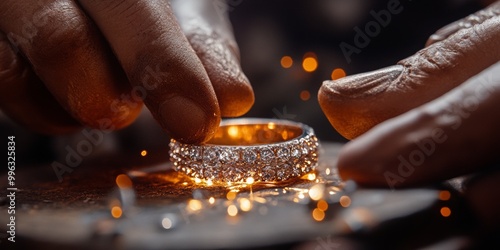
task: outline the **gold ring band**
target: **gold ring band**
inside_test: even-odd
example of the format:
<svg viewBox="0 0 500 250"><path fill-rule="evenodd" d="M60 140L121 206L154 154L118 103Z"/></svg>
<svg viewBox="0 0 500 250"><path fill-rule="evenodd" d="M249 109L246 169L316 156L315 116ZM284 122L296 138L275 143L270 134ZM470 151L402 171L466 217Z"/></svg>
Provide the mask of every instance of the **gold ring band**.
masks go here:
<svg viewBox="0 0 500 250"><path fill-rule="evenodd" d="M199 145L185 144L172 139L170 143L170 159L173 163L174 169L194 178L215 184L220 183L234 183L245 182L251 176L255 182L269 182L284 181L301 176L314 170L317 165L319 143L312 128L301 123L284 120L249 118L240 118L238 119L230 119L223 121L213 138L205 144Z"/></svg>

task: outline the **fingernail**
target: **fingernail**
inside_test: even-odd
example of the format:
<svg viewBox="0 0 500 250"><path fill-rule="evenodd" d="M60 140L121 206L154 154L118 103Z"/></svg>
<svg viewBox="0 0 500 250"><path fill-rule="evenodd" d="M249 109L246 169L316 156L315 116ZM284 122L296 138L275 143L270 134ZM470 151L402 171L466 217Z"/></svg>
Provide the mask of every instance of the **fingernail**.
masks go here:
<svg viewBox="0 0 500 250"><path fill-rule="evenodd" d="M214 134L220 120L216 114L210 114L198 104L194 101L185 97L177 95L173 95L165 100L160 106L159 113L162 119L160 122L170 135L175 139L185 143L199 143L207 141Z"/></svg>
<svg viewBox="0 0 500 250"><path fill-rule="evenodd" d="M399 65L395 65L374 71L355 75L349 76L333 81L325 81L324 85L334 94L349 98L362 98L375 95L382 92L393 84L395 79L403 72L405 66Z"/></svg>

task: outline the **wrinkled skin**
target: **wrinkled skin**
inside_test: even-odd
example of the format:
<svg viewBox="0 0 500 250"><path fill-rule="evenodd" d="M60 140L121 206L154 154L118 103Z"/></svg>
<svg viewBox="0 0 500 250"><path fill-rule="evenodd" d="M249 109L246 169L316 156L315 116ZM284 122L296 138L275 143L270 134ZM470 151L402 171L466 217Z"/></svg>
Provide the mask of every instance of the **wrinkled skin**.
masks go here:
<svg viewBox="0 0 500 250"><path fill-rule="evenodd" d="M18 123L32 130L50 134L69 133L84 126L108 130L119 129L127 126L136 119L144 103L167 133L178 140L189 143L198 143L208 140L216 130L222 116L238 116L248 112L254 101L253 91L239 64L239 54L226 13L218 10L215 2L190 0L168 2L161 0L139 1L106 1L82 0L77 2L66 0L44 0L35 2L8 0L0 2L0 109Z"/></svg>
<svg viewBox="0 0 500 250"><path fill-rule="evenodd" d="M334 128L351 141L344 146L339 155L338 166L340 176L344 179L351 179L365 186L394 188L424 185L435 183L462 175L478 173L500 160L498 150L500 146L500 72L500 2L497 1L483 10L442 28L429 38L425 48L394 66L371 72L346 77L339 80L324 82L318 94L320 105ZM482 179L472 182L465 193L473 209L486 225L498 228L500 203L497 198L500 191L500 174L488 174Z"/></svg>

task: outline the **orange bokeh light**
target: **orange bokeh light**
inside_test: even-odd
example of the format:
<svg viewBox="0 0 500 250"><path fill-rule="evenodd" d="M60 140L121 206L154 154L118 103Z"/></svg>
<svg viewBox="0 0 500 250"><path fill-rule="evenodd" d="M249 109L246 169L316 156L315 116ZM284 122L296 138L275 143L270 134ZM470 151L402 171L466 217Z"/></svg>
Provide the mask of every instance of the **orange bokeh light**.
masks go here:
<svg viewBox="0 0 500 250"><path fill-rule="evenodd" d="M441 215L444 217L449 217L451 214L451 209L448 207L442 207L440 210Z"/></svg>
<svg viewBox="0 0 500 250"><path fill-rule="evenodd" d="M307 72L313 72L317 69L318 65L318 62L316 58L314 57L309 56L304 58L302 64L303 69Z"/></svg>
<svg viewBox="0 0 500 250"><path fill-rule="evenodd" d="M303 101L306 101L310 99L310 92L306 90L302 90L304 91L301 91L300 95L300 99Z"/></svg>
<svg viewBox="0 0 500 250"><path fill-rule="evenodd" d="M132 182L130 178L126 175L125 174L121 174L116 177L116 183L119 188L131 188L132 186Z"/></svg>
<svg viewBox="0 0 500 250"><path fill-rule="evenodd" d="M324 211L321 210L317 208L315 208L312 213L312 216L314 220L319 221L323 221L325 217L325 215Z"/></svg>
<svg viewBox="0 0 500 250"><path fill-rule="evenodd" d="M346 74L344 70L340 68L337 68L333 70L331 74L331 78L332 80L336 80L342 78L346 76Z"/></svg>
<svg viewBox="0 0 500 250"><path fill-rule="evenodd" d="M122 209L118 206L113 206L111 210L111 214L113 218L117 218L116 219L121 217L122 215Z"/></svg>
<svg viewBox="0 0 500 250"><path fill-rule="evenodd" d="M289 56L284 56L282 57L280 62L282 67L285 68L289 68L293 66L293 59Z"/></svg>
<svg viewBox="0 0 500 250"><path fill-rule="evenodd" d="M448 191L446 190L442 190L444 191L440 191L439 194L439 199L445 201L450 199L451 195L452 194Z"/></svg>

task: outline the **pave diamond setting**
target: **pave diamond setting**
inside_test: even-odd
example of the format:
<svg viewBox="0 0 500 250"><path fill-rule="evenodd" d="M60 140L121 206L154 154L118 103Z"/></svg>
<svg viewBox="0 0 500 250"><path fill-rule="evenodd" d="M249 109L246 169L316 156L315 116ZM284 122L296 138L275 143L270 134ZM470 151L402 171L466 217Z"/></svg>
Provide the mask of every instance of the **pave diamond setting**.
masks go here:
<svg viewBox="0 0 500 250"><path fill-rule="evenodd" d="M223 145L211 144L197 145L185 144L172 139L170 143L170 159L173 163L175 170L183 173L193 178L197 178L203 181L209 181L214 184L220 183L221 184L245 182L247 178L252 177L255 182L271 182L286 181L294 178L299 177L312 171L316 168L317 164L319 148L319 142L311 128L305 125L298 123L292 123L293 125L298 126L302 129L302 134L290 139L282 141L264 144L244 145ZM272 120L277 124L281 120ZM262 119L258 120L262 123Z"/></svg>

